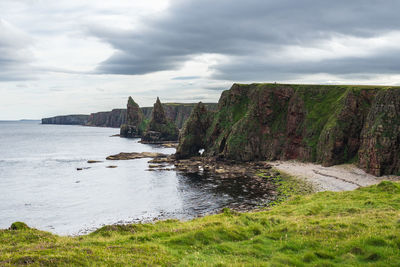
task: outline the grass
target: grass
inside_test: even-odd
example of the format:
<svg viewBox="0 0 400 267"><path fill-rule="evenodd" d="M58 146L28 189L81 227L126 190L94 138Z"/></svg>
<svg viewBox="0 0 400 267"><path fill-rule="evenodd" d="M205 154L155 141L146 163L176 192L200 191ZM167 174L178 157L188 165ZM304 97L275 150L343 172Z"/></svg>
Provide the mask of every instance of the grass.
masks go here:
<svg viewBox="0 0 400 267"><path fill-rule="evenodd" d="M19 223L13 230L0 230L0 265L69 266L102 266L106 265L119 266L135 265L140 266L187 266L191 265L200 266L400 266L400 184L393 182L383 182L377 185L348 192L325 192L309 195L297 196L266 211L251 213L238 213L228 210L221 214L197 219L186 222L170 220L149 224L139 224L119 226L106 226L89 235L74 237L62 237L26 227Z"/></svg>

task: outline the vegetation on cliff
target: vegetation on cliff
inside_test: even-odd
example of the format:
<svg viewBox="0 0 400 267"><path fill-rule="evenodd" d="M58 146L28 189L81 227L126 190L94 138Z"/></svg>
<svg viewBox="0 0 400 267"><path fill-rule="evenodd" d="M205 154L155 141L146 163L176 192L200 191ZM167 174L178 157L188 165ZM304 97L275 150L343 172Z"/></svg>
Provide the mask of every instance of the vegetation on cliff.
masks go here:
<svg viewBox="0 0 400 267"><path fill-rule="evenodd" d="M89 235L74 237L61 237L26 227L20 223L14 224L11 230L0 230L0 265L84 265L151 266L158 265L169 266L173 265L220 266L307 266L400 266L400 184L393 182L383 182L378 185L347 192L324 192L303 196L294 196L290 200L263 212L247 213L238 213L227 210L222 214L197 219L187 222L168 220L151 224L117 225L104 227Z"/></svg>
<svg viewBox="0 0 400 267"><path fill-rule="evenodd" d="M187 121L187 123L185 123L179 138L180 138L179 146L175 155L177 159L195 155L198 155L200 149L205 148L205 135L207 130L210 126L213 117L213 113L207 110L206 106L201 102L196 105L192 111L190 116Z"/></svg>
<svg viewBox="0 0 400 267"><path fill-rule="evenodd" d="M147 125L147 121L144 117L143 113L139 106L132 98L133 97L129 97L128 100L127 106L126 119L125 123L121 126L120 131L120 135L123 137L133 138L137 137L141 137L145 130Z"/></svg>
<svg viewBox="0 0 400 267"><path fill-rule="evenodd" d="M158 97L154 105L152 113L152 117L147 127L145 132L142 137L142 141L147 142L154 142L173 141L178 141L179 130L175 124L169 120L166 116L162 105Z"/></svg>
<svg viewBox="0 0 400 267"><path fill-rule="evenodd" d="M234 84L231 89L223 92L219 101L218 110L205 134L200 139L205 138L204 145L198 149L205 149L205 155L242 161L258 160L295 159L321 163L326 166L348 162L354 162L367 171L375 175L390 174L396 174L400 172L400 141L399 137L400 121L400 87L303 85L267 84ZM187 150L187 146L181 146L176 153L189 156L194 152ZM191 136L191 132L185 134Z"/></svg>

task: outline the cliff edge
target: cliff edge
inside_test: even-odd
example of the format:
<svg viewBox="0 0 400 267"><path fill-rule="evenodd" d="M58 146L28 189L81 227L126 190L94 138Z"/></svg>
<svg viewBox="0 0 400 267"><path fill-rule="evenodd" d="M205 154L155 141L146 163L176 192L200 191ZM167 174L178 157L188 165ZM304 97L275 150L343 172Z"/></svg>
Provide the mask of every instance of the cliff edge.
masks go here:
<svg viewBox="0 0 400 267"><path fill-rule="evenodd" d="M223 92L218 104L218 110L214 113L201 109L205 117L212 117L202 124L206 129L199 130L191 125L199 123L199 115L191 115L183 128L176 156L183 158L196 155L200 149L204 149L204 155L239 161L266 160L287 160L294 159L311 162L317 162L327 166L349 162L357 163L361 168L374 175L395 174L400 173L400 87L354 86L270 84L234 84L231 89Z"/></svg>

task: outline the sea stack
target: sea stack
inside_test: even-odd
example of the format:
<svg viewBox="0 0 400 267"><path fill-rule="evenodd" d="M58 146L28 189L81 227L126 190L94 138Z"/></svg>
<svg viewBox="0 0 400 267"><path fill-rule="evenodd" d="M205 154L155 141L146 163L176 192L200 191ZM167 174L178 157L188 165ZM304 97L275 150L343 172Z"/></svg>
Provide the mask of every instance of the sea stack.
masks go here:
<svg viewBox="0 0 400 267"><path fill-rule="evenodd" d="M152 114L151 119L147 127L146 131L142 137L142 142L147 143L160 143L168 141L177 141L178 139L179 131L175 124L169 120L167 118L165 114L164 109L158 97L154 105Z"/></svg>
<svg viewBox="0 0 400 267"><path fill-rule="evenodd" d="M199 149L204 149L203 156L234 161L285 160L295 160L319 163L325 167L339 164L352 163L356 164L368 173L378 176L385 175L400 175L400 87L380 86L314 85L279 84L234 84L231 89L223 92L219 101L218 108L209 121L201 105L194 109L182 132L176 154L176 158L186 158L198 155Z"/></svg>
<svg viewBox="0 0 400 267"><path fill-rule="evenodd" d="M179 137L179 145L176 152L175 156L179 159L183 158L187 158L194 155L199 155L199 150L206 148L206 138L205 138L207 130L211 125L213 118L214 112L208 111L205 105L200 101L194 108L191 113L188 119L185 123L183 127L182 131Z"/></svg>
<svg viewBox="0 0 400 267"><path fill-rule="evenodd" d="M139 106L132 98L133 97L129 97L127 105L127 108L126 123L121 126L120 131L120 135L123 137L132 138L136 138L141 137L144 131L145 127L145 122L143 113Z"/></svg>

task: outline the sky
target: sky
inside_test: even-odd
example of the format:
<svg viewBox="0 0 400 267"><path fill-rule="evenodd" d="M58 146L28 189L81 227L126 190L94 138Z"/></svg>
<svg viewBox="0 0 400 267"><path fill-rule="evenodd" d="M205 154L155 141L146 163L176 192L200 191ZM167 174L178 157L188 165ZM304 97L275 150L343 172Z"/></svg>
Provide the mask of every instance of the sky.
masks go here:
<svg viewBox="0 0 400 267"><path fill-rule="evenodd" d="M86 0L0 0L0 120L30 119L69 114L85 114L125 107L129 95L141 106L151 106L158 95L162 102L217 102L222 91L228 89L234 83L269 82L319 84L365 84L400 85L400 20L398 16L400 0L354 0L350 1L306 0L148 0L144 1L118 0L108 1Z"/></svg>

